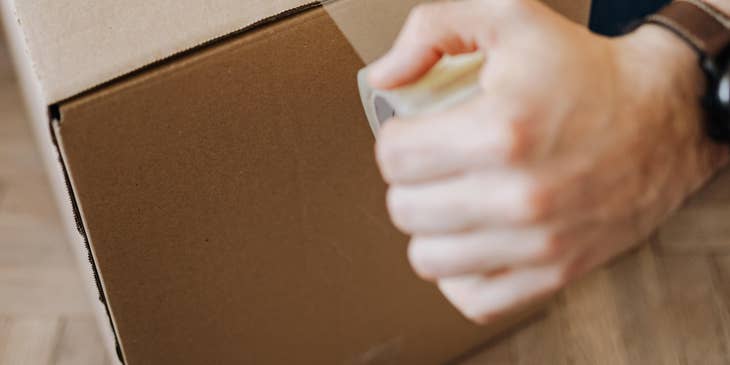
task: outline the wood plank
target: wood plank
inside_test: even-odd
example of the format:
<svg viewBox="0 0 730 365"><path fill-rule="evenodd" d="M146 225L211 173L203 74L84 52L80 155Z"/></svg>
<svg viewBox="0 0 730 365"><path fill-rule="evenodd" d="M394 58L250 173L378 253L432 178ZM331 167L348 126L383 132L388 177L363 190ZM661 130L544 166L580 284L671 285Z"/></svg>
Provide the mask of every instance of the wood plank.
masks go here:
<svg viewBox="0 0 730 365"><path fill-rule="evenodd" d="M0 364L7 365L51 365L51 361L58 336L59 322L56 318L39 318L7 318L0 323Z"/></svg>
<svg viewBox="0 0 730 365"><path fill-rule="evenodd" d="M54 365L99 365L112 364L107 357L106 350L100 338L94 318L90 317L67 318L69 319L63 319L57 348L55 352Z"/></svg>
<svg viewBox="0 0 730 365"><path fill-rule="evenodd" d="M12 81L14 77L12 64L9 52L5 43L3 31L3 26L0 22L0 83L8 83Z"/></svg>
<svg viewBox="0 0 730 365"><path fill-rule="evenodd" d="M663 257L658 259L660 266L660 274L664 281L666 300L663 304L671 310L672 315L670 321L669 335L675 337L676 341L674 345L679 349L682 363L687 364L726 364L730 363L727 346L730 320L726 305L718 287L718 276L714 269L712 260L706 257L698 256L686 256L684 257Z"/></svg>
<svg viewBox="0 0 730 365"><path fill-rule="evenodd" d="M520 330L515 333L512 339L513 347L516 358L515 365L549 364L554 365L561 365L568 364L568 360L564 353L565 346L564 339L561 332L561 315L559 312L559 298L550 302L547 309L543 315L531 323L525 328Z"/></svg>
<svg viewBox="0 0 730 365"><path fill-rule="evenodd" d="M658 244L659 252L663 255L692 255L715 254L730 254L730 194L730 168L719 175L699 193L688 201L685 206L658 229L659 240Z"/></svg>
<svg viewBox="0 0 730 365"><path fill-rule="evenodd" d="M621 314L614 300L614 287L607 269L602 269L581 280L564 291L558 302L561 331L563 338L565 356L570 364L601 364L614 365L629 364L628 359L621 336L620 319Z"/></svg>
<svg viewBox="0 0 730 365"><path fill-rule="evenodd" d="M709 257L712 264L712 268L714 293L712 297L718 307L718 311L722 316L716 319L722 322L722 329L724 337L724 348L726 356L730 357L730 270L730 255Z"/></svg>
<svg viewBox="0 0 730 365"><path fill-rule="evenodd" d="M0 116L3 116L0 120L0 138L7 139L3 142L14 142L14 144L24 149L34 146L34 141L23 139L15 141L6 138L12 136L18 136L25 131L30 131L31 126L26 121L26 116L24 107L24 103L17 85L13 82L4 82L0 79L0 107L2 107Z"/></svg>
<svg viewBox="0 0 730 365"><path fill-rule="evenodd" d="M613 285L614 299L618 309L618 316L616 326L620 328L623 347L627 360L629 364L680 364L681 356L674 331L678 329L673 324L672 312L666 304L666 296L663 282L655 255L650 245L644 245L638 251L619 260L610 267L608 274Z"/></svg>
<svg viewBox="0 0 730 365"><path fill-rule="evenodd" d="M515 354L512 347L511 336L507 336L496 339L489 344L483 349L467 359L457 364L459 365L500 365L515 364Z"/></svg>
<svg viewBox="0 0 730 365"><path fill-rule="evenodd" d="M689 199L685 206L691 208L715 204L715 203L719 202L724 204L730 202L730 167L728 167L721 171L704 187L696 195Z"/></svg>
<svg viewBox="0 0 730 365"><path fill-rule="evenodd" d="M5 194L0 204L0 212L3 216L1 222L13 216L19 216L29 219L33 219L43 224L42 228L62 229L58 211L56 205L56 201L50 190L50 186L45 175L19 176L8 175L0 171L0 178L3 182Z"/></svg>
<svg viewBox="0 0 730 365"><path fill-rule="evenodd" d="M44 176L44 171L33 135L31 125L27 120L27 116L23 108L25 104L15 84L3 83L0 79L0 176Z"/></svg>
<svg viewBox="0 0 730 365"><path fill-rule="evenodd" d="M90 298L82 286L83 282L75 261L71 255L39 153L24 111L22 100L11 75L6 55L0 43L0 365L89 364L99 365L108 363L91 311ZM60 316L71 316L60 326ZM60 338L56 347L57 334Z"/></svg>
<svg viewBox="0 0 730 365"><path fill-rule="evenodd" d="M4 212L0 211L0 251L0 268L27 266L31 266L47 268L52 267L72 267L72 260L70 250L65 238L64 231L58 225L32 217L16 215L9 215Z"/></svg>
<svg viewBox="0 0 730 365"><path fill-rule="evenodd" d="M8 184L4 181L3 180L1 175L0 177L0 212L2 209L2 207L4 199L7 195Z"/></svg>
<svg viewBox="0 0 730 365"><path fill-rule="evenodd" d="M658 247L662 255L694 255L717 254L730 254L730 206L730 202L722 204L710 205L698 207L688 207L677 213L665 224L658 230L659 240Z"/></svg>
<svg viewBox="0 0 730 365"><path fill-rule="evenodd" d="M82 286L81 278L75 268L58 268L20 267L18 268L0 268L0 291L1 295L0 306L0 316L70 316L87 315L91 313L90 304L91 298Z"/></svg>

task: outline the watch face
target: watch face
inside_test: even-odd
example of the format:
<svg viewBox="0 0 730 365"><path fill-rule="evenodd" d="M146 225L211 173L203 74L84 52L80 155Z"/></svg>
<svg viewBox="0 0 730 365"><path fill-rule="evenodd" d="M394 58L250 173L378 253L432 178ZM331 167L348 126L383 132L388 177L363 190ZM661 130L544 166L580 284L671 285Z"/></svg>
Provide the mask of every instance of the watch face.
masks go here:
<svg viewBox="0 0 730 365"><path fill-rule="evenodd" d="M714 133L711 133L720 140L725 141L730 141L730 63L726 62L716 86L715 97L715 103L717 111L713 121L710 122L714 124Z"/></svg>
<svg viewBox="0 0 730 365"><path fill-rule="evenodd" d="M717 101L720 106L727 111L730 111L730 65L726 65L725 69L722 74L717 86L716 95Z"/></svg>
<svg viewBox="0 0 730 365"><path fill-rule="evenodd" d="M730 142L730 62L720 62L708 58L704 60L703 66L710 82L708 92L705 97L705 106L708 112L707 125L707 130L711 137L718 141L725 142ZM722 57L721 60L727 60L728 58ZM705 66L715 66L711 69Z"/></svg>

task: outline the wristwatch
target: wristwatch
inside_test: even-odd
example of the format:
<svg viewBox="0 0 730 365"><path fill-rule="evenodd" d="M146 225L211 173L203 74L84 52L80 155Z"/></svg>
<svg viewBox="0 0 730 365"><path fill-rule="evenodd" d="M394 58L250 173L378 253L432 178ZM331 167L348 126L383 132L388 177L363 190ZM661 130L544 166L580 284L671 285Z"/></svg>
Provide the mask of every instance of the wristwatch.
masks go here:
<svg viewBox="0 0 730 365"><path fill-rule="evenodd" d="M702 101L707 113L706 123L707 131L711 137L718 141L730 143L730 17L714 7L700 0L675 0L657 13L646 18L644 22L661 26L669 30L686 42L698 53L701 67L707 79L707 89Z"/></svg>

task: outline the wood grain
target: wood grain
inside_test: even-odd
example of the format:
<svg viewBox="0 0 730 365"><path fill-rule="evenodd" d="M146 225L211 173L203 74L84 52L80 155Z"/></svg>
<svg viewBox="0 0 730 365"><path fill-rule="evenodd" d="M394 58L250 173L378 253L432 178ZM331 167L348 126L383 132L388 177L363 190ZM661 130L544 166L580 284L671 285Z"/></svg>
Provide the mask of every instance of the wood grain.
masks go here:
<svg viewBox="0 0 730 365"><path fill-rule="evenodd" d="M61 328L57 345L54 353L53 364L60 365L97 364L101 365L109 363L106 356L105 349L102 345L97 334L97 326L92 316L66 319L61 323Z"/></svg>
<svg viewBox="0 0 730 365"><path fill-rule="evenodd" d="M730 168L721 173L697 195L688 201L686 205L658 230L659 240L658 244L660 251L663 255L679 255L730 254L730 245L728 241L730 236L730 177Z"/></svg>
<svg viewBox="0 0 730 365"><path fill-rule="evenodd" d="M51 318L38 317L34 318L9 318L0 323L0 364L7 365L18 365L35 364L42 365L51 364L52 358L58 335L59 323L57 318Z"/></svg>
<svg viewBox="0 0 730 365"><path fill-rule="evenodd" d="M23 109L23 103L13 79L7 55L0 41L0 365L110 365L91 313L89 297L83 288L82 277L70 252L50 188Z"/></svg>

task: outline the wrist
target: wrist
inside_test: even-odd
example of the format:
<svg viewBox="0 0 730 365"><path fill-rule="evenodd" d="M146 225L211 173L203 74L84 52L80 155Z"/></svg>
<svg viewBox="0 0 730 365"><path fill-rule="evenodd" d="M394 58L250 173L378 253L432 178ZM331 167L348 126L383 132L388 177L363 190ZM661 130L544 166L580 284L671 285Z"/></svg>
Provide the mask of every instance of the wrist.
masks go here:
<svg viewBox="0 0 730 365"><path fill-rule="evenodd" d="M623 101L628 107L624 109L623 118L640 123L638 140L654 144L656 149L663 150L659 155L657 163L676 165L673 169L677 175L674 183L681 187L674 191L682 197L692 192L717 170L727 162L728 152L726 146L716 144L708 137L705 125L705 111L702 104L702 99L706 92L706 79L696 52L676 35L658 25L646 24L630 34L615 40L620 86L625 97ZM666 156L674 156L675 162Z"/></svg>
<svg viewBox="0 0 730 365"><path fill-rule="evenodd" d="M693 49L682 40L664 28L647 23L628 35L614 40L615 44L620 81L624 88L623 93L631 99L630 103L636 106L631 112L642 120L646 119L661 123L674 122L680 124L674 127L685 128L695 132L702 127L704 113L701 100L706 91L706 79L699 61L699 57ZM656 128L672 127L664 125Z"/></svg>
<svg viewBox="0 0 730 365"><path fill-rule="evenodd" d="M685 100L700 107L700 101L706 90L706 78L702 69L698 54L684 41L668 30L659 26L651 24L645 24L632 33L617 40L622 51L625 62L634 63L626 67L638 72L639 79L652 88L661 87L663 90L644 90L648 92L656 92L681 94Z"/></svg>

